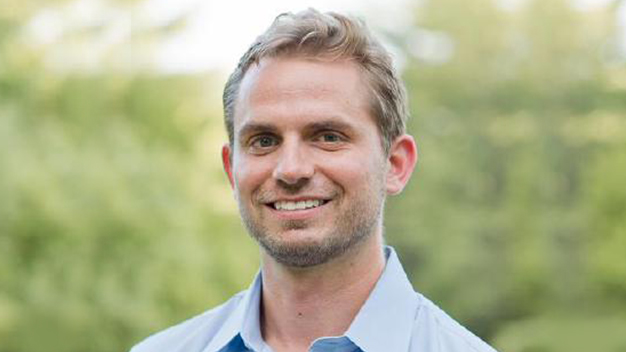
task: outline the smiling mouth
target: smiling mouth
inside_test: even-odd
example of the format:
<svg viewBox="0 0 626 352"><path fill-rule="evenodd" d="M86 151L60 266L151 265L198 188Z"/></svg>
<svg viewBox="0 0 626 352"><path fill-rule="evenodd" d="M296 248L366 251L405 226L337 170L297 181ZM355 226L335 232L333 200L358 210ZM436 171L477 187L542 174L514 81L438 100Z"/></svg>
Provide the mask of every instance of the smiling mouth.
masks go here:
<svg viewBox="0 0 626 352"><path fill-rule="evenodd" d="M283 211L294 211L311 209L319 207L329 202L329 200L316 199L312 200L290 201L279 201L266 204L276 210Z"/></svg>

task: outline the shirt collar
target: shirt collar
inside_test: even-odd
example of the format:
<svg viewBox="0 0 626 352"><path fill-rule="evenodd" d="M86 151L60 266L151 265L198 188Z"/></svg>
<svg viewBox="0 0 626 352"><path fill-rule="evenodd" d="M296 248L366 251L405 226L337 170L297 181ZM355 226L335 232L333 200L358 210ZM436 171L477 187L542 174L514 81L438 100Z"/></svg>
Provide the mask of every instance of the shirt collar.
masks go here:
<svg viewBox="0 0 626 352"><path fill-rule="evenodd" d="M414 320L419 302L416 294L402 267L394 249L387 246L384 251L387 259L384 271L370 295L350 326L345 335L364 352L378 351L397 351L408 350ZM259 319L262 278L260 271L243 297L237 305L234 311L224 323L215 337L203 352L217 352L230 343L234 339L239 336L247 346L257 351L262 350L265 344L262 339Z"/></svg>
<svg viewBox="0 0 626 352"><path fill-rule="evenodd" d="M385 247L385 253L387 257L387 262L384 271L369 297L357 315L345 335L365 352L376 351L404 351L408 350L415 317L419 302L414 290L403 269L395 251L392 247Z"/></svg>
<svg viewBox="0 0 626 352"><path fill-rule="evenodd" d="M261 334L259 319L260 315L260 302L262 281L260 272L258 272L252 283L232 312L221 327L218 332L203 352L217 352L221 350L239 336L243 339L244 344L257 350L261 350L260 346L264 343Z"/></svg>

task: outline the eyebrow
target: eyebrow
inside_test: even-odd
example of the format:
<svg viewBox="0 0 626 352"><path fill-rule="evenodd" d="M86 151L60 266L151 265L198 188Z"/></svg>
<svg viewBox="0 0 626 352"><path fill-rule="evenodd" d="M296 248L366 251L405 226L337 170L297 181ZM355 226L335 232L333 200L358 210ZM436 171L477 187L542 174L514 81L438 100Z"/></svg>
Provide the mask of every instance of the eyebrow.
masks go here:
<svg viewBox="0 0 626 352"><path fill-rule="evenodd" d="M254 134L262 132L278 133L278 129L272 124L262 123L247 123L240 129L238 134L242 138Z"/></svg>
<svg viewBox="0 0 626 352"><path fill-rule="evenodd" d="M335 130L347 133L354 133L354 128L348 123L333 119L332 119L309 123L304 128L305 133L312 133L325 130ZM238 134L240 140L244 139L249 136L260 133L268 133L279 134L279 130L275 124L254 122L246 123L239 131Z"/></svg>
<svg viewBox="0 0 626 352"><path fill-rule="evenodd" d="M323 130L334 130L346 132L352 132L354 131L353 127L349 124L341 121L333 120L327 120L323 121L315 122L308 124L305 128L306 131L311 131L311 132Z"/></svg>

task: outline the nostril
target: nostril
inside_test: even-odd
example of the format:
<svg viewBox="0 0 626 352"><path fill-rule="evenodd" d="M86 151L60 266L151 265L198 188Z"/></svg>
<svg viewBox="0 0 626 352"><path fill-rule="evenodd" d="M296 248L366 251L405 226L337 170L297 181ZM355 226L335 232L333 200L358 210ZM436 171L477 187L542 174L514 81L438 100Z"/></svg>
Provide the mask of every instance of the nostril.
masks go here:
<svg viewBox="0 0 626 352"><path fill-rule="evenodd" d="M301 178L293 182L287 181L283 179L277 179L277 185L282 189L291 193L297 192L301 190L309 184L310 180L309 178Z"/></svg>
<svg viewBox="0 0 626 352"><path fill-rule="evenodd" d="M275 179L280 180L288 184L295 184L299 182L303 179L311 178L313 176L315 169L313 164L310 159L300 151L291 149L292 150L285 150L282 155L281 159L274 170L273 175Z"/></svg>

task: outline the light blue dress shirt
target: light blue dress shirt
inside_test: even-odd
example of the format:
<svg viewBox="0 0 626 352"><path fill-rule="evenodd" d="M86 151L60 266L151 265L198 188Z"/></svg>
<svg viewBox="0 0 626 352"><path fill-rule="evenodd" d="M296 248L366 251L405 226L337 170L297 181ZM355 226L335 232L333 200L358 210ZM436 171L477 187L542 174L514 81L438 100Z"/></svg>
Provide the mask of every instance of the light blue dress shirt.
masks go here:
<svg viewBox="0 0 626 352"><path fill-rule="evenodd" d="M404 271L394 250L390 247L385 247L387 262L383 273L367 300L344 335L333 337L323 337L316 340L310 346L309 352L494 352L496 351L455 321L425 297L414 291ZM258 274L249 289L238 294L222 305L170 328L151 336L133 348L132 352L274 352L264 341L260 333L259 310L262 282L262 275Z"/></svg>

